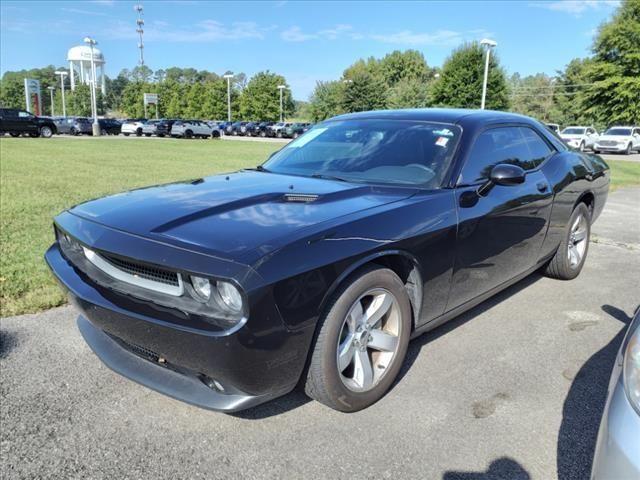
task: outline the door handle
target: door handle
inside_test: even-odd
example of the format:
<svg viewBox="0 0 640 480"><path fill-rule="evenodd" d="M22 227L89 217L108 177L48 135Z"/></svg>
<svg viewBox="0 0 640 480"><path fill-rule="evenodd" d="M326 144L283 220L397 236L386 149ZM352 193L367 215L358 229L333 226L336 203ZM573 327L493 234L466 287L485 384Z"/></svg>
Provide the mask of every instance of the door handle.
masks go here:
<svg viewBox="0 0 640 480"><path fill-rule="evenodd" d="M538 191L542 193L548 190L548 185L544 182L538 182L536 186L537 186Z"/></svg>

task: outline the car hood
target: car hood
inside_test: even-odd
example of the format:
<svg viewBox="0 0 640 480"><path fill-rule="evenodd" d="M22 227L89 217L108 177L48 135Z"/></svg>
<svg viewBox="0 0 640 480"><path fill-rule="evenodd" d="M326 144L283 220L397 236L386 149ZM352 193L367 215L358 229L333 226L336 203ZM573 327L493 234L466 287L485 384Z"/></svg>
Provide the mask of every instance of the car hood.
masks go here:
<svg viewBox="0 0 640 480"><path fill-rule="evenodd" d="M630 141L632 137L628 136L606 135L601 135L598 140L601 141L605 140L609 141L626 142Z"/></svg>
<svg viewBox="0 0 640 480"><path fill-rule="evenodd" d="M115 229L216 256L245 263L249 263L305 234L310 228L335 219L410 197L417 191L413 188L368 186L343 182L254 171L243 171L230 174L134 190L90 201L73 207L70 213Z"/></svg>

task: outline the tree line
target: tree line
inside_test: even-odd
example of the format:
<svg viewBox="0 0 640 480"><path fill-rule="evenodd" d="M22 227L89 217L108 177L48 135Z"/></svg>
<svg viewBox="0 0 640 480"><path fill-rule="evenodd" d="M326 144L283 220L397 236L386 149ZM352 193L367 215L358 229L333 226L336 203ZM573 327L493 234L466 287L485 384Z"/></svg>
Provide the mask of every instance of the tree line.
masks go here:
<svg viewBox="0 0 640 480"><path fill-rule="evenodd" d="M640 124L640 0L623 0L611 19L600 26L592 47L592 55L572 61L554 76L540 74L523 77L516 73L508 77L495 52L490 57L486 108L521 113L544 121L562 124L587 124L602 127L613 124ZM318 81L308 102L294 101L289 90L284 90L285 115L318 121L343 113L377 109L432 107L480 108L485 52L479 43L466 43L455 49L439 69L429 66L423 54L417 50L395 51L381 58L359 59L343 71L341 78L331 81ZM223 119L227 118L227 81L222 74L190 68L170 68L153 71L146 66L138 66L106 81L106 95L98 94L98 111L132 117L144 116L143 93L159 93L159 116L164 117ZM280 111L278 85L286 84L286 77L266 70L248 78L244 73L234 75L231 84L232 118L247 120L278 120ZM58 78L54 75L55 66L5 73L0 81L0 105L23 108L24 102L23 78L35 78L41 81L44 113L51 112L47 86L57 87L53 106L58 114L62 112ZM72 115L90 115L90 88L81 84L73 92L67 91L67 114Z"/></svg>

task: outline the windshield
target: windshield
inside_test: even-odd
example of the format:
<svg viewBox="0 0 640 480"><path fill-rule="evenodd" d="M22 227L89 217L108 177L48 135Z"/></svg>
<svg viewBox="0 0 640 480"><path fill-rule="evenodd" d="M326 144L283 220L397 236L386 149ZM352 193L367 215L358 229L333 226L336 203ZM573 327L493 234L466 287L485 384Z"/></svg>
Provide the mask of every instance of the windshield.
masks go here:
<svg viewBox="0 0 640 480"><path fill-rule="evenodd" d="M439 187L445 175L461 132L460 127L426 122L379 119L333 121L319 124L275 154L264 166L266 170L277 173L306 176L314 176L361 183L418 185L433 188Z"/></svg>
<svg viewBox="0 0 640 480"><path fill-rule="evenodd" d="M630 136L631 134L631 129L625 128L612 128L608 130L607 130L605 134L605 135L618 136Z"/></svg>
<svg viewBox="0 0 640 480"><path fill-rule="evenodd" d="M585 129L583 128L569 127L570 128L565 128L562 132L563 135L582 135L585 133Z"/></svg>

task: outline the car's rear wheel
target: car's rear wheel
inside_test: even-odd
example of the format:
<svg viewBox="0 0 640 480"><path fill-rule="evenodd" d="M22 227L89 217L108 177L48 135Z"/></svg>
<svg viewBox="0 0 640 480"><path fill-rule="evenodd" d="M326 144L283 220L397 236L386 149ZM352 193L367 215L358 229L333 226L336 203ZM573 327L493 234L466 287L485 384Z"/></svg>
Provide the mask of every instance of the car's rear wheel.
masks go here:
<svg viewBox="0 0 640 480"><path fill-rule="evenodd" d="M411 327L411 304L402 281L393 271L379 267L364 270L354 276L334 296L320 322L318 335L313 350L306 380L305 391L310 397L334 409L345 412L354 412L367 407L379 400L389 389L399 373L407 350Z"/></svg>
<svg viewBox="0 0 640 480"><path fill-rule="evenodd" d="M193 137L193 132L190 130L186 130L184 134L184 137L189 139Z"/></svg>
<svg viewBox="0 0 640 480"><path fill-rule="evenodd" d="M147 137L151 137L152 134L150 133L145 133L144 135Z"/></svg>
<svg viewBox="0 0 640 480"><path fill-rule="evenodd" d="M42 126L39 131L40 136L44 138L51 138L53 135L53 130L51 127L44 125L46 126Z"/></svg>
<svg viewBox="0 0 640 480"><path fill-rule="evenodd" d="M14 132L10 132L10 136L14 138L16 138L20 136L20 133Z"/></svg>
<svg viewBox="0 0 640 480"><path fill-rule="evenodd" d="M79 134L76 128L75 127L71 127L70 132L71 135L75 136Z"/></svg>
<svg viewBox="0 0 640 480"><path fill-rule="evenodd" d="M135 134L136 132L136 136L138 136L138 137L142 135L142 130L141 128L137 128Z"/></svg>
<svg viewBox="0 0 640 480"><path fill-rule="evenodd" d="M124 133L122 134L127 137L131 134L128 133Z"/></svg>
<svg viewBox="0 0 640 480"><path fill-rule="evenodd" d="M297 132L294 133L292 138L295 139L297 139L298 138L300 134Z"/></svg>
<svg viewBox="0 0 640 480"><path fill-rule="evenodd" d="M563 280L570 280L576 278L583 268L588 252L590 237L591 213L588 207L584 203L580 203L576 207L573 212L568 223L564 238L554 256L545 268L545 274L551 277Z"/></svg>

